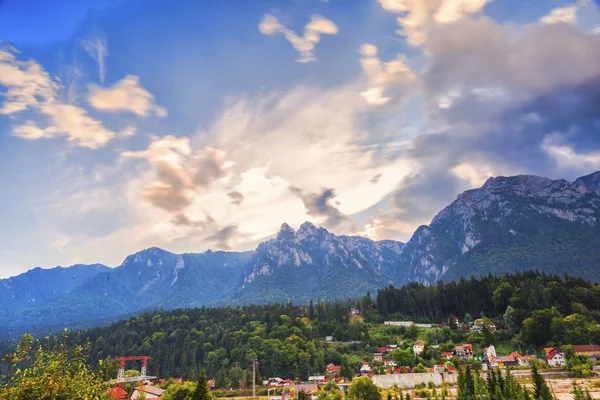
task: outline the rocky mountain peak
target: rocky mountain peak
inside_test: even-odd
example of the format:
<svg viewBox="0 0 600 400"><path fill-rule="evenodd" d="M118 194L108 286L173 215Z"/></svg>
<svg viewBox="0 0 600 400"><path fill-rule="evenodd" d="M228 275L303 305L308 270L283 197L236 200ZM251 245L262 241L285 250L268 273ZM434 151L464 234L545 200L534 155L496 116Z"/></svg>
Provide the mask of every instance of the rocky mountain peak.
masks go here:
<svg viewBox="0 0 600 400"><path fill-rule="evenodd" d="M297 235L297 237L301 240L305 239L308 237L314 237L318 235L320 233L327 233L327 231L323 228L319 228L312 223L307 221L302 224L298 230Z"/></svg>
<svg viewBox="0 0 600 400"><path fill-rule="evenodd" d="M280 240L290 240L294 239L295 234L295 230L290 226L286 223L284 222L281 227L280 230L277 235L277 239Z"/></svg>

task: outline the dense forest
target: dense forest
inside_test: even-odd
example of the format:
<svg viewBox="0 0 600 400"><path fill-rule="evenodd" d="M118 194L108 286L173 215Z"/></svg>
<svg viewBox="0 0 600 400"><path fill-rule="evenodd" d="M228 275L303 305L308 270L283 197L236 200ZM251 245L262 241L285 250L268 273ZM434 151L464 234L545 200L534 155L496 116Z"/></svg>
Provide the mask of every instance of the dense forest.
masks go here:
<svg viewBox="0 0 600 400"><path fill-rule="evenodd" d="M162 377L180 377L195 379L201 368L205 368L209 378L235 384L247 374L252 359L260 360L259 375L306 379L309 375L322 374L329 363L340 364L349 375L361 359L371 361L376 347L393 343L403 345L393 356L402 365L439 362L439 351L452 351L455 344L467 342L483 346L496 342L506 342L533 352L546 344L564 345L600 342L600 287L578 278L552 276L535 272L525 272L500 277L488 276L429 286L412 283L399 288L390 287L379 291L373 299L369 293L361 299L326 303L257 305L238 307L182 309L150 312L111 325L79 332L80 342L90 342L92 359L104 359L124 355L150 355L149 373ZM496 324L498 331L475 334L454 324L451 315L464 322L479 318L488 318ZM404 350L417 339L440 346L437 357L429 346L423 355L414 361ZM422 329L381 325L384 320L408 320L441 324L438 328ZM351 315L350 308L358 308L360 315ZM325 336L334 336L334 342L326 342Z"/></svg>

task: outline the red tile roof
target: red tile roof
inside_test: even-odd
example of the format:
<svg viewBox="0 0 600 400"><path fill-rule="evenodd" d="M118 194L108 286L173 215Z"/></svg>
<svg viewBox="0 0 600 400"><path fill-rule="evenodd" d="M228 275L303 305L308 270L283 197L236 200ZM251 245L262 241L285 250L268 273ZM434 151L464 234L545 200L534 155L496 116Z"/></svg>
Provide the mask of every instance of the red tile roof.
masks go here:
<svg viewBox="0 0 600 400"><path fill-rule="evenodd" d="M583 352L581 353L588 352L600 353L600 346L595 344L589 344L585 345L574 345L573 348L574 352L576 353Z"/></svg>
<svg viewBox="0 0 600 400"><path fill-rule="evenodd" d="M127 392L123 389L121 387L117 387L115 388L109 389L108 393L108 397L111 399L115 400L126 399L129 397Z"/></svg>

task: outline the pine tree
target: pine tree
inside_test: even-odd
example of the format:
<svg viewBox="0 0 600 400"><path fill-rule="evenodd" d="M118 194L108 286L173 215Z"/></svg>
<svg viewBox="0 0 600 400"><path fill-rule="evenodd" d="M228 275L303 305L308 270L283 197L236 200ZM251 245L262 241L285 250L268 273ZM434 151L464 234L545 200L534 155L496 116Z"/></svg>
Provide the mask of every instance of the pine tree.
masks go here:
<svg viewBox="0 0 600 400"><path fill-rule="evenodd" d="M215 380L215 387L219 389L227 388L226 387L228 383L227 380L227 373L224 367L221 367L217 373Z"/></svg>
<svg viewBox="0 0 600 400"><path fill-rule="evenodd" d="M192 395L192 400L211 400L212 396L209 390L208 386L208 382L206 374L204 367L199 374L197 385Z"/></svg>
<svg viewBox="0 0 600 400"><path fill-rule="evenodd" d="M554 400L547 385L544 379L539 372L535 364L532 366L531 373L532 380L534 387L534 400Z"/></svg>

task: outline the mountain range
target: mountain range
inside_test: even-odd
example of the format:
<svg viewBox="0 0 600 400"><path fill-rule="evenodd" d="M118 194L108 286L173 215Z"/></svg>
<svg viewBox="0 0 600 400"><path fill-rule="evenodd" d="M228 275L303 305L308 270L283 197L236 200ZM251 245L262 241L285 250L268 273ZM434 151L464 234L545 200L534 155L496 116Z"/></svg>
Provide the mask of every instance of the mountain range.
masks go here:
<svg viewBox="0 0 600 400"><path fill-rule="evenodd" d="M254 251L240 252L208 251L201 253L176 254L157 248L150 248L128 256L120 266L112 268L97 264L45 269L36 268L15 277L0 280L0 325L6 330L16 330L38 326L72 325L114 318L151 309L253 303L319 300L358 297L382 287L415 281L427 284L492 273L497 275L516 270L536 269L549 273L574 275L598 281L600 273L600 171L571 182L527 175L491 178L480 188L467 191L435 216L429 225L420 226L407 244L392 240L375 241L359 236L338 236L309 222L302 223L297 232L284 222L277 236L260 244Z"/></svg>

